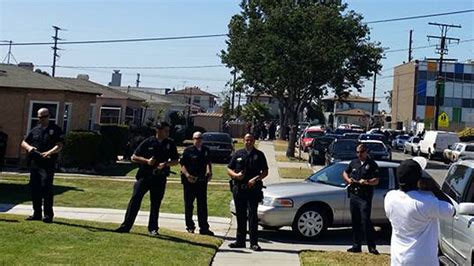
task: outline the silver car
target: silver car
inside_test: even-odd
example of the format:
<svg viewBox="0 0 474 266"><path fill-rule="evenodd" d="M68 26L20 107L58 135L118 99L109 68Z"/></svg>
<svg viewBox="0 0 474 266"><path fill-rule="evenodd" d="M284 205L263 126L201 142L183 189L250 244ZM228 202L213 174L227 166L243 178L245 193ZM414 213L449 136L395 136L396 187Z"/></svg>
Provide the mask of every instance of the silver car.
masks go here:
<svg viewBox="0 0 474 266"><path fill-rule="evenodd" d="M278 229L284 226L292 226L293 232L304 239L316 239L330 227L342 227L351 225L351 218L347 186L343 180L342 174L350 162L346 161L336 163L324 168L301 182L283 183L268 185L264 192L263 202L258 207L259 224L265 229ZM376 161L380 168L379 175L380 181L374 192L371 219L374 224L389 228L389 222L385 215L383 203L385 195L389 190L397 187L395 179L395 170L399 163ZM235 213L235 207L231 201L231 212Z"/></svg>
<svg viewBox="0 0 474 266"><path fill-rule="evenodd" d="M405 154L409 153L412 155L416 155L417 151L418 153L420 138L416 136L412 136L404 143L403 150Z"/></svg>
<svg viewBox="0 0 474 266"><path fill-rule="evenodd" d="M457 212L454 217L447 217L440 220L440 226L439 245L441 253L440 259L444 264L467 265L474 265L474 160L465 160L454 163L450 168L443 184L442 189L451 199Z"/></svg>

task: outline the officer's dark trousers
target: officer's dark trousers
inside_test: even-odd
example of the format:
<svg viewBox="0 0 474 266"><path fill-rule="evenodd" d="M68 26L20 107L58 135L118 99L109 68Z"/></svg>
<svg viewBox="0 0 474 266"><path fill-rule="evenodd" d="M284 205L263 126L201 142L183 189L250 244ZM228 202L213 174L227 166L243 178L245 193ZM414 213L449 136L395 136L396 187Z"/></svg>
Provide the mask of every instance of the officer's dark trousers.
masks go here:
<svg viewBox="0 0 474 266"><path fill-rule="evenodd" d="M233 196L236 210L237 224L237 229L236 242L241 243L246 243L247 221L247 211L248 213L249 234L250 240L250 244L254 245L258 244L258 219L257 212L258 204L260 200L256 195L256 191L248 190L240 190L236 193L233 193Z"/></svg>
<svg viewBox="0 0 474 266"><path fill-rule="evenodd" d="M184 200L186 229L195 229L195 224L192 218L193 212L193 204L196 198L197 203L197 207L198 223L201 231L205 231L209 230L208 218L207 199L207 182L203 182L191 183L183 180Z"/></svg>
<svg viewBox="0 0 474 266"><path fill-rule="evenodd" d="M374 234L375 234L373 226L371 220L370 221L372 202L372 194L361 196L350 193L350 208L352 220L353 240L353 246L359 248L362 246L362 237L364 232L365 234L368 248L375 248Z"/></svg>
<svg viewBox="0 0 474 266"><path fill-rule="evenodd" d="M46 163L41 165L33 164L30 170L30 184L33 206L34 211L33 216L42 217L42 206L44 203L44 216L46 217L53 218L54 215L53 210L53 189L54 167L54 163Z"/></svg>
<svg viewBox="0 0 474 266"><path fill-rule="evenodd" d="M124 221L121 226L129 231L132 227L137 215L140 209L141 203L144 196L150 190L150 213L148 225L148 231L158 230L158 221L160 205L163 198L166 186L166 177L151 177L149 178L142 178L137 180L135 184L133 189L133 193L128 206Z"/></svg>

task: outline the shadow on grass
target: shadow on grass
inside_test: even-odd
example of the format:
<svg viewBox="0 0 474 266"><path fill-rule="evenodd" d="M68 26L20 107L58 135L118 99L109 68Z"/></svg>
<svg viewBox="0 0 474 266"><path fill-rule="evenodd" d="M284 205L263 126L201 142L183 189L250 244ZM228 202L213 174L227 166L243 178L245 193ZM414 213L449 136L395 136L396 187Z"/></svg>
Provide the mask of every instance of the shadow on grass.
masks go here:
<svg viewBox="0 0 474 266"><path fill-rule="evenodd" d="M54 221L54 224L73 227L86 229L92 232L110 232L118 234L129 234L150 238L155 238L167 241L172 241L178 243L183 243L192 245L199 246L206 248L216 249L219 248L213 245L194 242L184 239L168 235L165 235L161 234L157 236L149 236L151 235L136 232L124 233L117 233L112 229L105 228L88 225L78 224L62 221Z"/></svg>
<svg viewBox="0 0 474 266"><path fill-rule="evenodd" d="M0 186L0 203L11 204L11 208L2 209L2 211L7 211L12 208L16 205L31 201L31 192L29 184L3 184L3 182ZM64 193L68 191L85 191L76 187L64 186L60 186L54 185L53 190L54 196L59 195Z"/></svg>

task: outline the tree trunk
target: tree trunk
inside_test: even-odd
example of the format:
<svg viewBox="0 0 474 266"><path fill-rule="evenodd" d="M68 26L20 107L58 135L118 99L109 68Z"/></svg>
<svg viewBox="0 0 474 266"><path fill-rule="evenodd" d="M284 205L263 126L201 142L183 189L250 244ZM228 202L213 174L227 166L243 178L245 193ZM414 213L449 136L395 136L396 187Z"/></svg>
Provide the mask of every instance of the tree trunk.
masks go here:
<svg viewBox="0 0 474 266"><path fill-rule="evenodd" d="M290 127L290 132L289 137L288 148L286 154L287 157L294 157L295 151L295 146L297 137L298 121L298 116L299 104L295 104L293 105L289 105L291 106L291 110L287 113L287 117Z"/></svg>
<svg viewBox="0 0 474 266"><path fill-rule="evenodd" d="M285 140L286 134L287 133L286 126L287 125L285 120L286 116L285 108L283 104L280 101L279 106L279 122L280 126L279 131L279 139L281 140Z"/></svg>

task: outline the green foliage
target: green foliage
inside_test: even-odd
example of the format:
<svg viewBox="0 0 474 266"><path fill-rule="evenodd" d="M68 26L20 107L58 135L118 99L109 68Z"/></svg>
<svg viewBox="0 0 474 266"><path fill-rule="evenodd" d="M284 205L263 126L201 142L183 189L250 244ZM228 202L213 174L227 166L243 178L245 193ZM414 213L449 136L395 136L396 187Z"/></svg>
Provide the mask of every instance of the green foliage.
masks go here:
<svg viewBox="0 0 474 266"><path fill-rule="evenodd" d="M129 139L129 127L124 125L101 125L100 132L103 138L100 149L102 158L106 161L115 162L118 155L124 155L126 151L127 146Z"/></svg>
<svg viewBox="0 0 474 266"><path fill-rule="evenodd" d="M65 140L65 144L63 149L61 153L61 157L60 161L63 166L67 167L71 167L84 169L88 169L93 168L96 164L100 162L102 158L99 155L99 148L102 141L102 136L98 134L91 132L76 132L72 131L66 135Z"/></svg>
<svg viewBox="0 0 474 266"><path fill-rule="evenodd" d="M252 102L243 106L242 115L247 121L263 121L267 119L271 116L269 113L268 108L267 106L259 102Z"/></svg>
<svg viewBox="0 0 474 266"><path fill-rule="evenodd" d="M174 112L172 112L169 117L170 117L170 124L173 125L185 125L186 123L186 119L184 115L180 112L176 111Z"/></svg>
<svg viewBox="0 0 474 266"><path fill-rule="evenodd" d="M223 114L223 119L224 121L228 121L230 118L232 114L231 111L231 105L230 98L227 96L226 95L224 103L222 104Z"/></svg>

